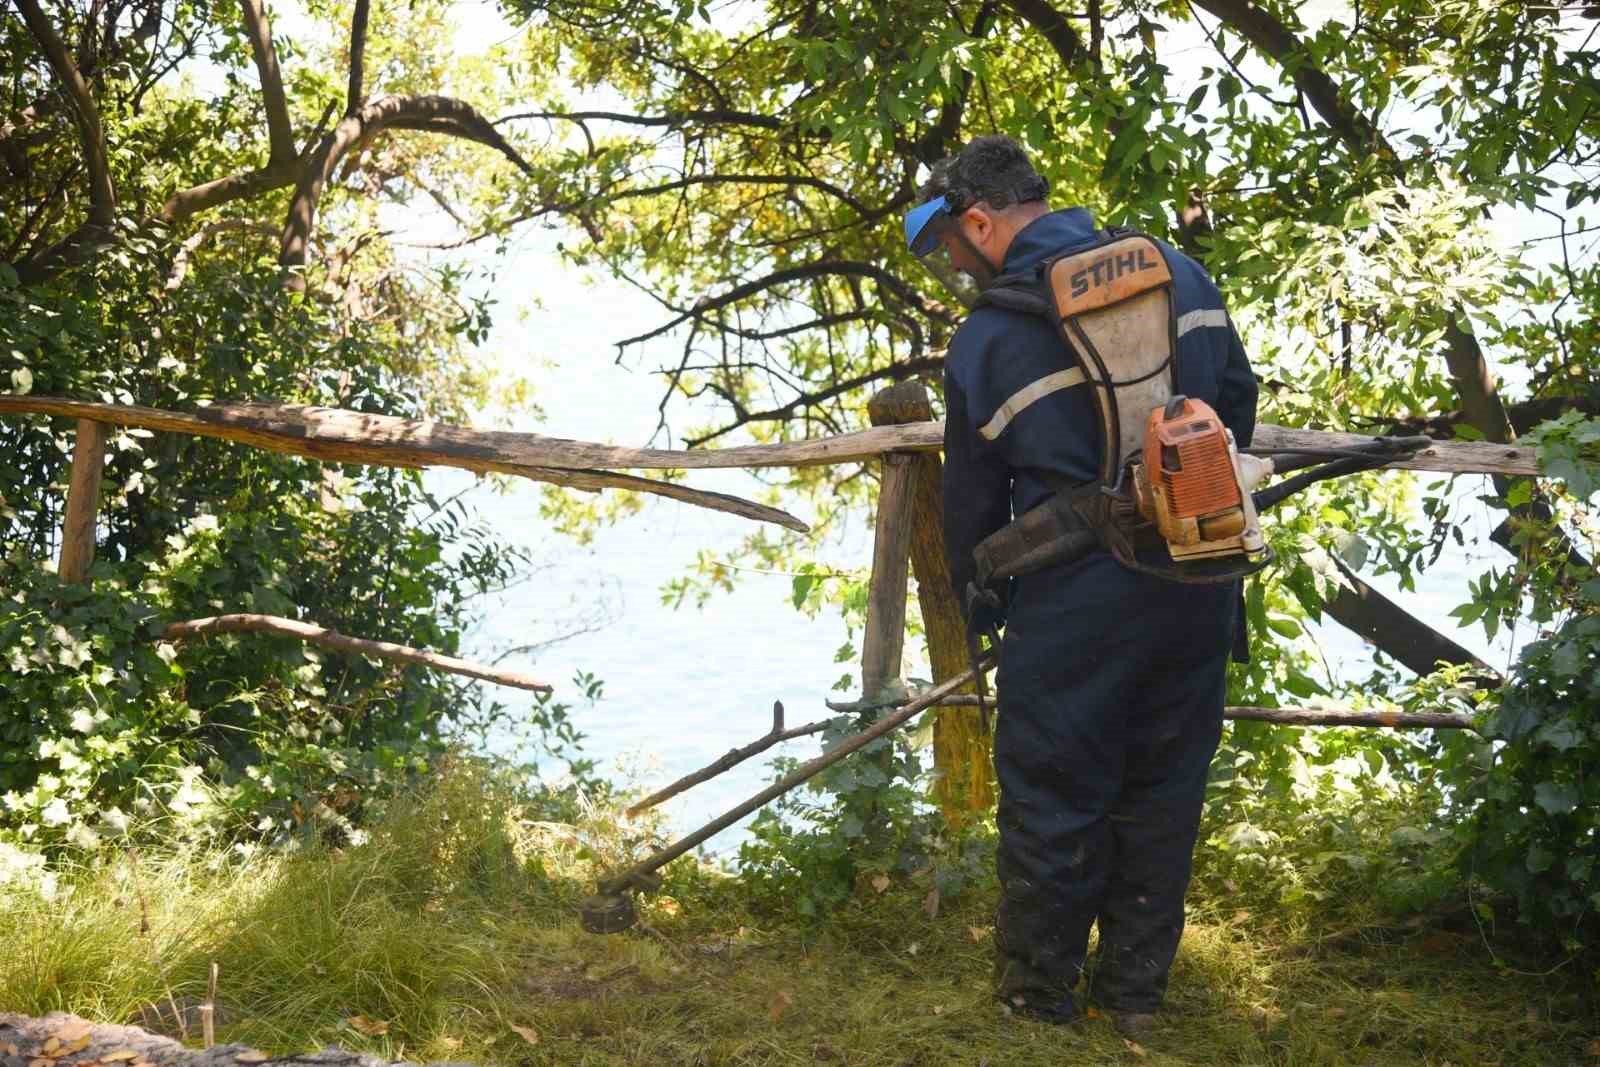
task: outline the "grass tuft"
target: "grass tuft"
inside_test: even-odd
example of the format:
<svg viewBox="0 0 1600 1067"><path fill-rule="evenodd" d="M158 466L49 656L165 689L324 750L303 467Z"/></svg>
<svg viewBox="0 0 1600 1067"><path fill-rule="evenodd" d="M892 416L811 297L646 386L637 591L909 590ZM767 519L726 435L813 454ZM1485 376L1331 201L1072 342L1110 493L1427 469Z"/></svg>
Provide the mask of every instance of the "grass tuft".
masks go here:
<svg viewBox="0 0 1600 1067"><path fill-rule="evenodd" d="M1243 911L1227 899L1197 900L1174 974L1164 1029L1145 1047L1131 1047L1100 1017L1063 1029L1009 1018L990 998L993 889L945 901L934 918L923 909L927 888L911 880L880 894L869 886L821 926L754 910L736 883L685 863L669 878L667 894L641 903L642 927L609 938L585 934L575 922L577 900L592 888L599 855L618 860L627 829L602 811L572 826L531 821L485 771L461 762L393 813L362 845L291 853L199 852L114 857L65 872L53 896L16 882L0 889L0 1009L35 1014L64 1009L99 1021L138 1021L143 1005L201 999L211 961L221 968L219 1038L284 1053L337 1044L392 1058L469 1060L492 1064L1044 1065L1049 1064L1517 1065L1587 1063L1597 1029L1576 965L1545 974L1520 974L1496 963L1475 930L1428 923L1397 926L1350 925L1348 913Z"/></svg>

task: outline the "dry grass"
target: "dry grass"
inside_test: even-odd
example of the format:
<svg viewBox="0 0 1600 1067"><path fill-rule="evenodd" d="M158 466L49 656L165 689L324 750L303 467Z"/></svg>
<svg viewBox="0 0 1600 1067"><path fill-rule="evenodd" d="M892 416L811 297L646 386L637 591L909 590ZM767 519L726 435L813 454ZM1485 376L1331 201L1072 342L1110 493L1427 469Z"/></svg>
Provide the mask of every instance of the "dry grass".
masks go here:
<svg viewBox="0 0 1600 1067"><path fill-rule="evenodd" d="M1130 1047L1100 1018L1062 1029L1008 1018L989 997L991 894L976 892L927 916L920 887L868 890L819 928L747 913L736 884L679 873L676 899L658 898L641 910L648 928L603 938L580 931L574 912L594 873L584 855L606 836L603 818L579 835L506 820L504 799L464 773L398 814L369 844L339 852L143 858L135 868L125 857L74 873L53 900L18 886L0 889L0 1009L36 1013L63 1008L98 1020L135 1020L142 1003L198 996L211 960L221 964L224 1015L218 1038L285 1052L338 1043L394 1058L470 1060L498 1064L848 1064L867 1065L1220 1064L1541 1065L1596 1062L1589 1049L1599 1035L1575 964L1542 977L1497 969L1475 932L1419 927L1387 938L1357 934L1326 941L1328 925L1198 903L1175 973L1164 1030L1144 1048Z"/></svg>

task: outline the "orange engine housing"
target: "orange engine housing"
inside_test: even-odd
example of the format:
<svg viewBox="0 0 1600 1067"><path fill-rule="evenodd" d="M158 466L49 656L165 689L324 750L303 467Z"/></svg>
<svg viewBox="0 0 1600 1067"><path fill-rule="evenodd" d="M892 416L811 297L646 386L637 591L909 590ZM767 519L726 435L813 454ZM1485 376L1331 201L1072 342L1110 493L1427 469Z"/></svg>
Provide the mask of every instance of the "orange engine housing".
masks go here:
<svg viewBox="0 0 1600 1067"><path fill-rule="evenodd" d="M1230 436L1214 410L1202 401L1179 396L1152 411L1146 425L1145 446L1140 462L1133 465L1133 488L1137 511L1157 526L1174 559L1209 558L1250 552L1245 541L1259 541L1259 533L1253 530L1253 510L1243 495L1233 457Z"/></svg>
<svg viewBox="0 0 1600 1067"><path fill-rule="evenodd" d="M1251 459L1247 465L1234 452L1232 438L1214 410L1205 402L1177 395L1151 412L1146 423L1145 447L1130 469L1133 502L1138 512L1157 527L1175 563L1240 556L1252 557L1266 550L1252 498L1247 489L1272 469L1270 462Z"/></svg>
<svg viewBox="0 0 1600 1067"><path fill-rule="evenodd" d="M1201 400L1181 397L1181 410L1168 415L1175 404L1152 410L1147 423L1144 460L1147 476L1160 487L1171 519L1195 519L1240 507L1241 493L1229 451L1225 428L1214 410Z"/></svg>

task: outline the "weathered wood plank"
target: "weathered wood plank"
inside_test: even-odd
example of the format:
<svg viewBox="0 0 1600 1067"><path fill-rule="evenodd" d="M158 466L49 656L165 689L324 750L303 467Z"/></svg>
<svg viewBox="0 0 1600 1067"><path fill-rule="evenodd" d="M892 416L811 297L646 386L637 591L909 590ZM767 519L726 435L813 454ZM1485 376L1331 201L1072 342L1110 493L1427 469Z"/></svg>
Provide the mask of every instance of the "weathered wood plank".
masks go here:
<svg viewBox="0 0 1600 1067"><path fill-rule="evenodd" d="M225 405L185 413L30 396L0 396L0 414L47 414L153 430L217 438L330 462L366 463L400 467L448 466L482 472L504 473L583 490L621 489L652 494L804 532L809 526L786 512L727 494L565 462L549 467L522 461L519 454L561 455L559 448L511 449L501 439L526 438L536 442L560 441L535 435L482 432L335 409Z"/></svg>
<svg viewBox="0 0 1600 1067"><path fill-rule="evenodd" d="M195 414L31 396L0 396L0 414L40 413L223 438L330 460L404 466L444 465L514 474L554 482L557 471L585 472L592 477L613 470L792 467L868 461L887 451L934 451L942 448L942 422L886 426L814 440L699 450L637 449L509 431L479 431L428 421L416 421L328 408L245 404L213 406ZM1393 468L1451 473L1538 474L1533 448L1477 442L1440 441L1415 457L1390 464ZM1372 439L1361 435L1260 425L1254 443L1265 448L1341 447ZM660 483L635 478L641 485L581 485L577 488L628 488L668 495Z"/></svg>
<svg viewBox="0 0 1600 1067"><path fill-rule="evenodd" d="M1377 711L1342 708L1320 708L1225 706L1223 718L1232 721L1260 721L1283 725L1305 726L1324 725L1381 728L1440 728L1477 730L1473 716L1461 713ZM976 707L976 695L957 694L944 697L936 705L941 707L958 708Z"/></svg>
<svg viewBox="0 0 1600 1067"><path fill-rule="evenodd" d="M1535 450L1531 447L1486 442L1438 441L1410 458L1389 464L1389 468L1446 473L1482 473L1531 476L1538 474ZM1264 424L1258 427L1252 444L1258 447L1291 448L1340 448L1366 443L1374 438L1358 434L1291 428Z"/></svg>
<svg viewBox="0 0 1600 1067"><path fill-rule="evenodd" d="M97 511L105 457L108 428L106 424L88 419L79 419L77 426L58 564L58 574L64 582L79 583L85 580L94 555Z"/></svg>
<svg viewBox="0 0 1600 1067"><path fill-rule="evenodd" d="M927 640L932 677L936 684L959 674L970 666L962 617L943 546L943 509L941 460L937 453L920 453L910 460L913 472L909 506L911 568ZM935 776L933 790L948 823L954 828L975 814L986 813L994 803L990 741L978 716L940 711L933 720ZM925 384L912 379L888 388L875 399L884 414L893 416L893 423L925 423L932 419L931 402Z"/></svg>
<svg viewBox="0 0 1600 1067"><path fill-rule="evenodd" d="M900 677L904 640L911 526L909 508L914 471L911 456L892 453L883 455L883 470L878 497L874 550L862 649L862 694L865 699L875 699L888 683Z"/></svg>
<svg viewBox="0 0 1600 1067"><path fill-rule="evenodd" d="M277 616L247 613L239 613L171 623L165 628L162 635L165 640L178 640L215 634L248 632L290 637L309 643L342 651L413 664L532 691L551 692L553 687L528 675L390 642L354 637L320 626Z"/></svg>

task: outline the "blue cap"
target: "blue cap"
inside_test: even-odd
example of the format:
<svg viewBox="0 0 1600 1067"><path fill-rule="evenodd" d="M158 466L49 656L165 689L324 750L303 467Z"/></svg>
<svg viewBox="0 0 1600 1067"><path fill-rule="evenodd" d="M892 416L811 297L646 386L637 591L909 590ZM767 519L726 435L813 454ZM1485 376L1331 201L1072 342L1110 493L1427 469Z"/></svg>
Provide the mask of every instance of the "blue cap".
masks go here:
<svg viewBox="0 0 1600 1067"><path fill-rule="evenodd" d="M929 223L939 214L950 214L948 200L941 195L910 210L904 217L904 227L907 244L910 251L919 258L925 256L937 247L937 227L930 227Z"/></svg>

